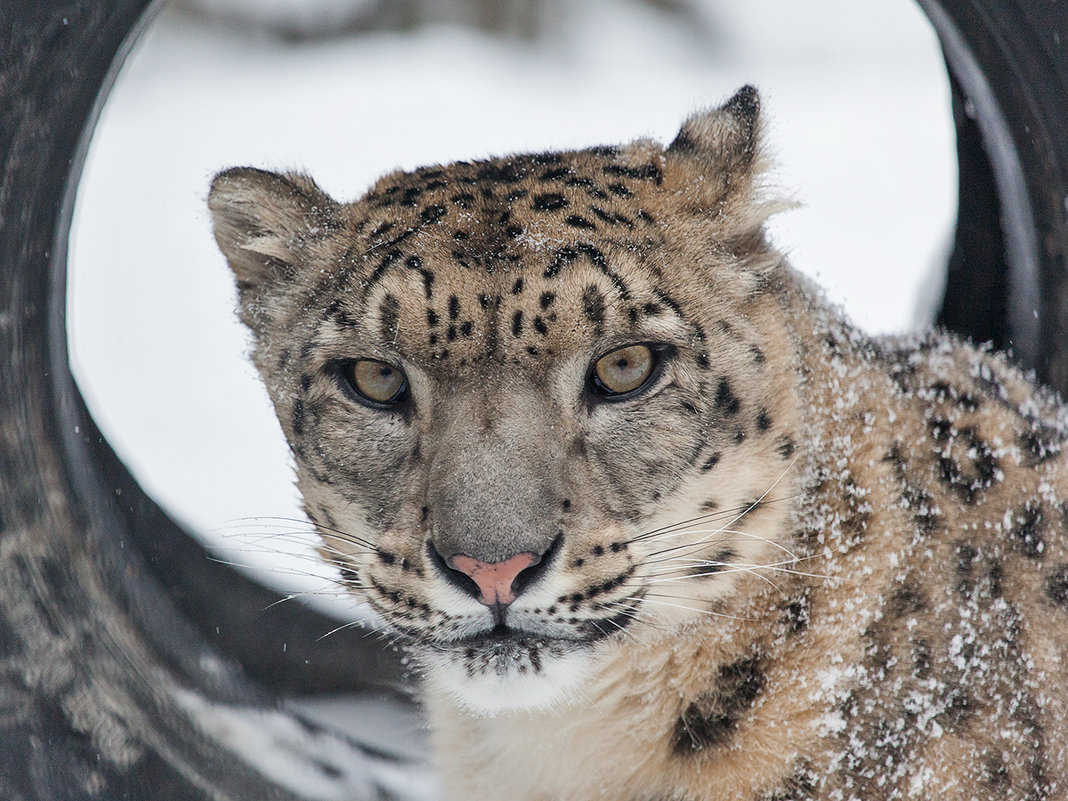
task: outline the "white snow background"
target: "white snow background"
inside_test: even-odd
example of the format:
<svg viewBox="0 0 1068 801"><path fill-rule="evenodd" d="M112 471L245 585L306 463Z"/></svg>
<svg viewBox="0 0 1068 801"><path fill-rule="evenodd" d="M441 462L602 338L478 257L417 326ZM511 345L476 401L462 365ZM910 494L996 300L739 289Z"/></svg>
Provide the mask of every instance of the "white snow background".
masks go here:
<svg viewBox="0 0 1068 801"><path fill-rule="evenodd" d="M760 87L770 146L778 161L777 184L804 206L773 221L773 235L797 267L817 278L865 329L877 332L903 331L928 320L941 292L935 277L946 261L956 207L956 167L948 88L937 40L919 9L910 0L708 0L685 26L650 5L625 0L555 1L553 23L543 37L528 41L444 26L297 43L216 25L164 9L123 69L96 130L78 195L70 261L69 333L74 372L97 423L149 494L227 560L256 566L262 580L292 592L315 591L325 586L306 541L252 536L286 530L256 516L300 517L288 453L264 391L245 357L248 339L233 315L235 299L229 272L214 243L204 203L214 172L233 165L307 169L335 198L353 199L391 168L508 153L623 142L643 135L669 142L688 113L722 101L744 82ZM351 601L321 601L340 617L354 613Z"/></svg>

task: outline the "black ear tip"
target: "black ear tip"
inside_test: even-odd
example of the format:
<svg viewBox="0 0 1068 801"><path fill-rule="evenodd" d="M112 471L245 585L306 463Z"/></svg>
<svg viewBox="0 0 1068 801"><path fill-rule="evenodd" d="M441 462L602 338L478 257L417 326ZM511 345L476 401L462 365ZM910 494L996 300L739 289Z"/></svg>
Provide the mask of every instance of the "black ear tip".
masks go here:
<svg viewBox="0 0 1068 801"><path fill-rule="evenodd" d="M723 110L737 118L745 120L753 120L759 112L759 93L753 85L748 84L741 87L723 106Z"/></svg>

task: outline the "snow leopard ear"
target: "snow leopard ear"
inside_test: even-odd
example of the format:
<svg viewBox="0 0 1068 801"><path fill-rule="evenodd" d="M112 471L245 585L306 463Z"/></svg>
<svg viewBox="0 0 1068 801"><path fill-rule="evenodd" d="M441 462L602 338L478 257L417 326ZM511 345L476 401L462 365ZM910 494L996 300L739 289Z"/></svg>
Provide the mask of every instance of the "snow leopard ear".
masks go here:
<svg viewBox="0 0 1068 801"><path fill-rule="evenodd" d="M253 168L239 167L222 171L213 179L208 199L209 208L213 219L215 239L233 271L242 296L250 290L261 290L294 277L312 240L320 240L324 234L337 227L339 205L321 190L309 176L295 173L279 174Z"/></svg>
<svg viewBox="0 0 1068 801"><path fill-rule="evenodd" d="M695 114L686 120L676 137L667 148L667 155L689 160L708 177L722 178L723 190L749 183L760 148L760 102L757 90L752 85L744 85L721 107Z"/></svg>

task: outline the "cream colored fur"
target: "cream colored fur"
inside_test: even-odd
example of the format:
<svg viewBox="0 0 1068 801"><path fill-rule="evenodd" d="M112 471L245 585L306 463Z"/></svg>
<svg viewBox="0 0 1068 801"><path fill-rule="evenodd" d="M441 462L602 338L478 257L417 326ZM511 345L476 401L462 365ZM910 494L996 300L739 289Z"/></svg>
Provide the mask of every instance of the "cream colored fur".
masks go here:
<svg viewBox="0 0 1068 801"><path fill-rule="evenodd" d="M687 120L675 142L512 157L390 174L354 204L337 204L306 177L239 168L217 176L210 198L219 244L235 273L258 365L292 446L306 508L346 586L373 606L410 649L422 673L438 767L450 799L539 800L1068 799L1068 417L1059 402L998 356L939 334L910 339L871 339L856 330L789 266L763 235L763 221L780 206L764 190L757 94L747 86L723 106ZM539 561L507 610L487 608L448 561L456 554L495 565L524 552ZM617 348L645 343L657 354L658 367L634 397L605 398L593 378L593 364ZM405 394L386 406L366 402L346 371L358 359L384 362L405 375Z"/></svg>

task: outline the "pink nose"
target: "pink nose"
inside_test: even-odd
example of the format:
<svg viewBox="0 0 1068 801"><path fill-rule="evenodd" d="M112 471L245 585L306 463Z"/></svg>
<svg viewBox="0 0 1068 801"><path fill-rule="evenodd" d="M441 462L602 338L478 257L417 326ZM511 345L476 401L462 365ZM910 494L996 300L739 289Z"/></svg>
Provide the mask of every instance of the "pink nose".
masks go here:
<svg viewBox="0 0 1068 801"><path fill-rule="evenodd" d="M517 598L513 590L513 585L518 574L535 562L535 556L528 552L523 552L500 562L487 563L466 555L458 555L449 560L451 567L469 576L477 585L481 592L478 601L488 606L496 604L510 604Z"/></svg>

